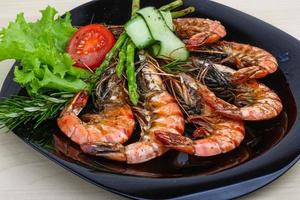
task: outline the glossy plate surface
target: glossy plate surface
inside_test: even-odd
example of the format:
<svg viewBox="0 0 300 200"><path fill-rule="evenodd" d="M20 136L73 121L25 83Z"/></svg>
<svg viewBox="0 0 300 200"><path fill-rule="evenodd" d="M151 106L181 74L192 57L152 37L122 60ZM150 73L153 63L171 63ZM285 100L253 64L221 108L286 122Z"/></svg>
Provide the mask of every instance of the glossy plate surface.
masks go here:
<svg viewBox="0 0 300 200"><path fill-rule="evenodd" d="M108 190L128 197L149 199L158 198L199 199L227 199L243 195L257 189L274 180L286 171L298 160L300 151L300 126L298 117L300 98L300 42L287 34L257 19L238 11L216 3L204 0L185 0L185 6L193 5L197 8L194 16L220 20L228 32L227 40L232 40L251 44L265 49L271 52L279 60L280 70L261 81L277 92L284 103L284 112L275 119L266 122L252 123L247 123L247 138L239 148L227 154L210 158L196 158L172 151L162 157L141 165L128 165L83 155L78 146L72 143L60 133L56 125L55 120L49 121L33 131L31 124L15 129L14 133L35 149L60 165L87 180ZM131 1L117 0L98 0L83 5L71 11L74 25L84 25L89 24L91 20L95 23L118 24L123 24L129 19L130 13ZM0 96L3 97L24 92L13 82L13 72L11 71L5 81ZM142 0L142 6L153 5L158 7L171 1Z"/></svg>

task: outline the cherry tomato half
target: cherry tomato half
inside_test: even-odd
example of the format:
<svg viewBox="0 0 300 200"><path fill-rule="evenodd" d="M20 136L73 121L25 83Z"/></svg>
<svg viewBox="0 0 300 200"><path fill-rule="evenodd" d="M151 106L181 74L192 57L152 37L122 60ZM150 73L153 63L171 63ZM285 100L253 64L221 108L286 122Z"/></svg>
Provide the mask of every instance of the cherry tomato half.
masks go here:
<svg viewBox="0 0 300 200"><path fill-rule="evenodd" d="M106 55L115 44L115 39L111 31L103 25L96 24L92 24L80 28L77 32L75 32L68 44L67 48L67 52L71 55L72 59L76 62L75 66L83 68L87 68L88 67L93 70L100 66Z"/></svg>

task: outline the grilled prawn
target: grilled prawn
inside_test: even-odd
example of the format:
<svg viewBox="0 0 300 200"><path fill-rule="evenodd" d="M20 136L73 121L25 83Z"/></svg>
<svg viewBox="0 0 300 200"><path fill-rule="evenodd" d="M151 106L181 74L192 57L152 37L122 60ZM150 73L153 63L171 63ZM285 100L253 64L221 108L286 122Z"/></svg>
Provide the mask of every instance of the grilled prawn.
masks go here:
<svg viewBox="0 0 300 200"><path fill-rule="evenodd" d="M226 31L224 26L218 21L214 21L209 19L197 18L181 18L177 19L174 19L173 22L174 27L177 34L181 39L183 39L187 40L186 43L187 48L191 50L204 45L207 44L211 44L217 41L226 36Z"/></svg>
<svg viewBox="0 0 300 200"><path fill-rule="evenodd" d="M235 73L235 70L225 66L212 63L208 61L200 60L196 58L192 58L194 65L200 68L200 71L207 71L206 75L204 75L204 78L200 78L202 83L206 84L211 90L215 92L218 97L222 98L226 97L226 95L231 97L232 101L240 110L243 120L252 121L256 121L267 120L275 117L279 115L283 108L281 101L277 94L265 85L254 80L250 80L244 83L239 84L235 84L232 80ZM216 74L220 74L218 76L212 84L211 80ZM228 81L226 83L219 78L221 78ZM223 89L223 93L217 92Z"/></svg>
<svg viewBox="0 0 300 200"><path fill-rule="evenodd" d="M174 95L179 96L180 103L187 113L189 122L199 126L194 132L193 136L199 139L193 140L187 137L176 134L163 132L164 133L156 133L157 138L168 147L179 151L198 156L212 156L228 152L238 147L244 138L245 132L244 125L242 120L234 120L218 114L212 106L207 104L203 97L203 91L206 94L211 91L204 90L202 85L189 75L183 73L179 75L181 81L173 85L175 88L176 94Z"/></svg>
<svg viewBox="0 0 300 200"><path fill-rule="evenodd" d="M148 57L146 58L141 54L142 60L145 60L139 74L138 80L143 100L143 104L141 107L135 108L137 115L136 115L141 127L141 132L140 141L124 146L120 144L104 144L100 142L93 144L88 144L83 146L84 151L92 155L99 156L114 160L126 162L130 164L146 162L147 161L155 158L164 154L169 149L160 142L160 141L156 139L155 134L162 133L177 135L183 135L185 122L181 111L175 100L166 90L162 81L155 68L154 64Z"/></svg>
<svg viewBox="0 0 300 200"><path fill-rule="evenodd" d="M129 139L135 127L135 122L133 113L130 107L127 103L125 94L122 83L115 74L116 73L109 71L112 73L108 76L104 76L100 82L97 89L99 90L101 85L107 82L107 86L105 91L98 91L97 98L97 102L102 105L101 112L90 114L86 114L79 118L78 115L85 106L88 99L88 94L84 91L78 92L61 113L57 121L59 127L63 133L73 141L81 146L85 144L93 144L97 142L110 143L124 143Z"/></svg>
<svg viewBox="0 0 300 200"><path fill-rule="evenodd" d="M211 45L205 46L196 50L194 50L203 54L201 56L208 58L214 62L220 64L231 64L235 65L238 69L232 76L232 81L235 83L242 83L247 81L251 79L255 79L262 78L276 71L278 67L277 59L267 51L260 48L245 44L238 43L234 42L223 41L219 41Z"/></svg>

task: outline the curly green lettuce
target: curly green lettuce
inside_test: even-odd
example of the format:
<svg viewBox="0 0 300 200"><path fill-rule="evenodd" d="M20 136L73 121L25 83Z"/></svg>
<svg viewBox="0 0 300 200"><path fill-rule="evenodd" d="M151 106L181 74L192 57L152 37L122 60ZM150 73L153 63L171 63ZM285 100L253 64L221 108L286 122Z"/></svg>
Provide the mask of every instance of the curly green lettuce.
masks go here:
<svg viewBox="0 0 300 200"><path fill-rule="evenodd" d="M92 74L87 70L74 67L73 68L74 62L68 53L66 53L66 46L69 40L77 29L71 25L71 13L67 13L64 17L56 17L57 11L53 8L48 6L46 9L41 11L42 15L41 19L33 23L26 22L23 13L17 15L15 22L11 22L8 26L0 31L0 61L8 59L14 59L20 61L20 66L15 67L14 76L14 80L19 84L27 89L28 93L33 95L39 93L43 93L44 91L55 90L69 92L76 92L83 89L90 90L91 86L85 81Z"/></svg>

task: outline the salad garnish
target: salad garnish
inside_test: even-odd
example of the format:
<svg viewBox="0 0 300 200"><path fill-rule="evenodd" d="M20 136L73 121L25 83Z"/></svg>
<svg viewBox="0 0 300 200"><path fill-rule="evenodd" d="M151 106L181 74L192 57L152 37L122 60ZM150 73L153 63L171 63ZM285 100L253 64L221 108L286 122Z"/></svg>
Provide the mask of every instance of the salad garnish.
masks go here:
<svg viewBox="0 0 300 200"><path fill-rule="evenodd" d="M10 23L8 27L1 30L2 39L0 43L0 61L8 59L14 59L20 62L19 63L14 72L14 80L23 87L25 88L30 95L41 94L51 90L55 90L67 92L76 92L83 89L91 90L91 85L87 82L83 80L91 75L89 71L73 67L74 62L70 56L66 51L66 46L71 37L77 29L71 25L71 13L67 13L64 18L60 17L56 17L57 11L51 7L47 7L46 9L41 11L42 15L41 19L33 23L26 22L23 14L17 15L16 21Z"/></svg>

